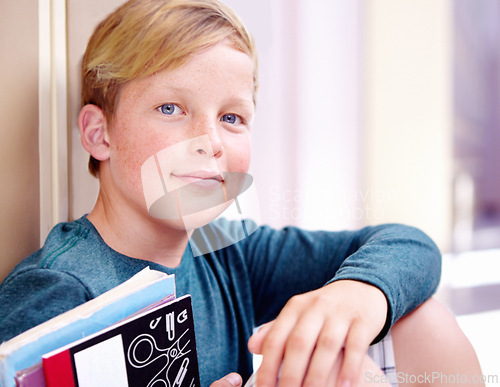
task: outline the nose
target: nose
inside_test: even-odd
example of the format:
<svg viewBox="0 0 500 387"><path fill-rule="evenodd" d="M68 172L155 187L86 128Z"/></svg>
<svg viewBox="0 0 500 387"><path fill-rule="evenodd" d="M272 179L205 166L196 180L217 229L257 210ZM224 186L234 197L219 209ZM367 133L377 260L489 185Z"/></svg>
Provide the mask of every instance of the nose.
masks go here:
<svg viewBox="0 0 500 387"><path fill-rule="evenodd" d="M223 154L224 150L219 131L215 122L211 122L211 121L207 119L203 119L196 123L193 129L194 129L193 137L199 138L199 141L195 141L194 146L194 151L199 154L204 156L211 157L220 158Z"/></svg>
<svg viewBox="0 0 500 387"><path fill-rule="evenodd" d="M222 156L223 152L223 147L221 144L220 148L216 149L217 150L212 149L212 154L208 154L208 156L212 156L216 158L218 158ZM203 148L199 148L195 151L199 154L203 155L207 155L207 153ZM208 147L211 148L213 147Z"/></svg>

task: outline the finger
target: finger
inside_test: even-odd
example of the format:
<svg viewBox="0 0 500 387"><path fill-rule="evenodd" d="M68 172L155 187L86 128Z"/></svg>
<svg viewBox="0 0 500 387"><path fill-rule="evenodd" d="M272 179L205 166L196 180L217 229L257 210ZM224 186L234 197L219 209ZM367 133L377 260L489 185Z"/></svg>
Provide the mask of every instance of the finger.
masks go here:
<svg viewBox="0 0 500 387"><path fill-rule="evenodd" d="M295 325L303 307L299 298L293 297L285 306L269 328L262 344L262 362L257 374L257 386L275 386L283 357L286 342L289 335Z"/></svg>
<svg viewBox="0 0 500 387"><path fill-rule="evenodd" d="M343 351L342 349L334 362L333 368L331 370L326 383L323 385L328 386L336 386L338 378L343 360Z"/></svg>
<svg viewBox="0 0 500 387"><path fill-rule="evenodd" d="M339 322L329 318L325 323L322 330L319 334L315 349L308 368L306 377L304 381L306 385L326 385L327 381L330 378L333 368L340 369L339 361L342 357L342 348L345 342L346 336L349 330L348 324L339 324ZM329 385L335 385L330 383Z"/></svg>
<svg viewBox="0 0 500 387"><path fill-rule="evenodd" d="M274 321L275 320L272 321L262 325L250 338L248 342L248 348L251 353L256 354L262 354L262 348L263 342L269 331Z"/></svg>
<svg viewBox="0 0 500 387"><path fill-rule="evenodd" d="M281 373L279 377L279 386L285 386L290 387L301 386L308 367L314 349L316 345L317 339L323 325L323 319L318 317L312 310L299 320L288 337L285 347L284 357L282 362Z"/></svg>
<svg viewBox="0 0 500 387"><path fill-rule="evenodd" d="M346 341L344 352L344 360L342 364L339 376L339 386L350 385L354 385L358 382L363 363L371 340L369 333L365 330L358 327L358 324L353 324L348 334Z"/></svg>
<svg viewBox="0 0 500 387"><path fill-rule="evenodd" d="M236 373L230 373L223 378L211 384L210 387L241 387L242 383L242 379L240 375Z"/></svg>

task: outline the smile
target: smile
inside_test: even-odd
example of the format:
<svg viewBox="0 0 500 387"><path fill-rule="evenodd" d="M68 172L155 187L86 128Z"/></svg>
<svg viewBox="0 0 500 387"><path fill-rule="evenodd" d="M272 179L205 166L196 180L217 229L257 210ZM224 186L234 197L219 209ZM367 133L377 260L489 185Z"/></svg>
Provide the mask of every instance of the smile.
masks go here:
<svg viewBox="0 0 500 387"><path fill-rule="evenodd" d="M186 184L192 185L205 188L210 188L219 187L222 182L224 181L223 176L219 173L211 171L195 171L184 173L185 172L177 173L171 173L171 176L175 178L180 180Z"/></svg>

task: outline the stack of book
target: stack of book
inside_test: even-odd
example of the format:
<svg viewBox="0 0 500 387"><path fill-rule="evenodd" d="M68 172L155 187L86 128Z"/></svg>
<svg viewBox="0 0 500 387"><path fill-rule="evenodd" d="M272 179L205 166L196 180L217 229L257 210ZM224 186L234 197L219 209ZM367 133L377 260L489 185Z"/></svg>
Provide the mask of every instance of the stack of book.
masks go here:
<svg viewBox="0 0 500 387"><path fill-rule="evenodd" d="M57 387L78 387L173 386L200 386L191 300L189 295L176 298L174 277L147 268L119 286L80 306L27 331L0 345L0 386Z"/></svg>

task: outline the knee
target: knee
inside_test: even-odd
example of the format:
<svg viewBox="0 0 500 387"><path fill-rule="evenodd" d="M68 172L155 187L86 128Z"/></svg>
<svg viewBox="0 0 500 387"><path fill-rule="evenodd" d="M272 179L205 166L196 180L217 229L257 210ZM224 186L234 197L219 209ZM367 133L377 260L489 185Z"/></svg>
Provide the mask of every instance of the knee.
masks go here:
<svg viewBox="0 0 500 387"><path fill-rule="evenodd" d="M397 337L402 335L406 342L423 342L427 345L434 343L445 343L452 344L457 334L462 335L463 333L460 328L456 319L452 312L436 299L432 298L425 302L408 315L399 320L393 328L393 334Z"/></svg>
<svg viewBox="0 0 500 387"><path fill-rule="evenodd" d="M397 322L392 329L396 366L398 371L416 376L435 373L446 376L459 373L465 375L479 375L481 371L475 351L458 324L454 315L445 306L435 299L430 299L414 311Z"/></svg>

